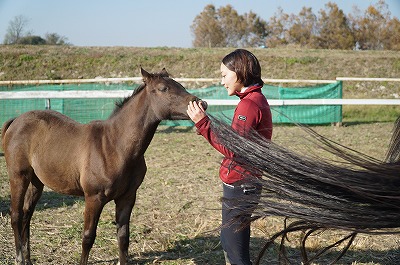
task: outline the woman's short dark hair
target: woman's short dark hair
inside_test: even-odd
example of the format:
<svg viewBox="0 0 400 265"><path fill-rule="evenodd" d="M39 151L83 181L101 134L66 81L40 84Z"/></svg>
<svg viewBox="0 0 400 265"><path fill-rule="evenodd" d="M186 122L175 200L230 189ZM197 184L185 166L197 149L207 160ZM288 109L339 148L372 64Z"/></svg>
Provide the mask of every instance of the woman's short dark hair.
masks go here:
<svg viewBox="0 0 400 265"><path fill-rule="evenodd" d="M247 50L243 49L237 49L227 55L222 59L222 63L230 70L235 72L237 76L237 81L241 83L246 87L252 85L257 84L262 86L264 83L261 77L261 67L258 60L255 55Z"/></svg>

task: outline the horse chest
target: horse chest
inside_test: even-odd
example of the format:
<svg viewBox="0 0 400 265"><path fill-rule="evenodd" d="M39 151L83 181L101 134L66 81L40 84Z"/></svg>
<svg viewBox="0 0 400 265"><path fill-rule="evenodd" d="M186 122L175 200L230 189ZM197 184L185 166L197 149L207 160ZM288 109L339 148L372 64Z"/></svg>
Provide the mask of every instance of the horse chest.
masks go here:
<svg viewBox="0 0 400 265"><path fill-rule="evenodd" d="M81 175L81 184L85 194L94 194L101 193L110 199L117 197L131 190L132 191L137 189L141 183L144 177L146 171L146 167L143 160L139 160L139 162L121 165L115 164L106 164L87 167Z"/></svg>

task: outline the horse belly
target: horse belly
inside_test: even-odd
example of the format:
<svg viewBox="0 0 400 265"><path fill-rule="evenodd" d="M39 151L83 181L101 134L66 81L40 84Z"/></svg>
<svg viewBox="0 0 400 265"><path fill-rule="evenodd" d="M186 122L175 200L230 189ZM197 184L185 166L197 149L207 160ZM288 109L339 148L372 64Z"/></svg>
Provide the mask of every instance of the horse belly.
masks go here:
<svg viewBox="0 0 400 265"><path fill-rule="evenodd" d="M34 170L35 174L42 183L47 187L51 189L56 192L64 194L71 195L83 196L82 188L80 185L79 176L79 172L68 166L65 166L66 163L62 163L55 164L54 162L44 161L39 162L34 159L32 161L32 167ZM64 166L60 165L64 164Z"/></svg>

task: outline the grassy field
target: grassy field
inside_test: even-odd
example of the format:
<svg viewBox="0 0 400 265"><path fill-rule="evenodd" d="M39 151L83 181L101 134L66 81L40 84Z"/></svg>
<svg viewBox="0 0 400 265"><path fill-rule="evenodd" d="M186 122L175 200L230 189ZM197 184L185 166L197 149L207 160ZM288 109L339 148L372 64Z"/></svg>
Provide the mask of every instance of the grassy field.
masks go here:
<svg viewBox="0 0 400 265"><path fill-rule="evenodd" d="M219 65L223 56L232 51L235 48L174 48L100 47L50 46L34 46L0 45L0 80L55 79L73 79L103 77L121 77L140 76L139 66L141 66L150 71L158 71L165 67L174 77L213 78L220 78ZM334 79L338 77L398 77L400 73L400 53L395 51L359 51L298 49L292 46L291 48L269 49L250 49L258 58L262 67L264 78L301 79ZM358 90L358 92L368 92L364 86L354 86L351 90ZM375 93L387 93L384 89L379 90Z"/></svg>
<svg viewBox="0 0 400 265"><path fill-rule="evenodd" d="M146 154L148 172L142 185L139 189L137 203L131 216L130 253L130 264L223 264L223 256L219 242L220 207L221 185L218 175L218 169L221 156L200 136L191 128L174 128L160 127ZM59 195L46 189L38 205L32 221L32 253L35 264L75 264L79 261L84 202L81 198ZM345 145L380 159L384 157L391 134L392 123L360 123L340 127L324 126L313 127L318 132ZM352 245L348 253L338 264L367 264L396 265L400 259L399 235L359 235ZM117 264L117 245L115 233L113 203L109 203L102 213L95 244L90 256L90 264ZM14 250L9 211L9 190L5 167L4 158L0 156L0 264L13 264ZM257 254L265 239L283 227L283 219L271 217L253 224L251 247L253 257ZM306 137L303 132L294 126L275 126L274 141L290 148L301 151ZM318 249L338 238L342 231L328 231L311 239L308 247L310 251ZM293 264L300 264L298 244L300 236L295 234L290 236L289 251ZM276 264L276 249L271 249L261 264ZM327 264L327 259L332 257L340 249L336 249L315 264ZM316 154L321 151L315 148Z"/></svg>

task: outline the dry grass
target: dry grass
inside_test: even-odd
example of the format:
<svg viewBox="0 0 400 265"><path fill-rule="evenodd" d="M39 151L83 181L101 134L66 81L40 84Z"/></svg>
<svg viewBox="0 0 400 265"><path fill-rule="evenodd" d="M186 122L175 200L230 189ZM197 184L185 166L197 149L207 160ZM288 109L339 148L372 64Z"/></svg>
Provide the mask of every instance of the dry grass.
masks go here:
<svg viewBox="0 0 400 265"><path fill-rule="evenodd" d="M0 80L55 79L73 79L103 77L123 77L140 76L139 70L140 66L151 71L159 71L164 67L175 77L210 78L220 78L219 68L220 62L224 55L230 52L234 48L161 48L114 47L31 46L0 45ZM259 59L263 70L263 78L286 79L317 79L332 80L338 77L376 77L397 78L400 74L400 53L395 51L357 51L335 50L316 50L289 48L282 48L278 49L251 49ZM391 83L346 82L344 88L344 97L349 98L355 96L367 98L393 98L398 92L398 85ZM190 88L197 88L204 84L183 84Z"/></svg>
<svg viewBox="0 0 400 265"><path fill-rule="evenodd" d="M218 178L218 168L221 156L190 128L168 128L160 127L146 154L148 172L144 181L138 192L137 202L131 217L130 249L130 264L223 264L223 257L219 240L220 208L221 184ZM32 221L32 254L35 264L75 264L79 261L84 202L79 198L59 195L46 189L40 201ZM356 124L340 127L320 126L314 128L319 132L348 146L378 158L383 158L390 136L392 123L377 123L375 124ZM395 265L400 259L400 253L398 249L400 237L395 235L381 236L360 235L352 245L349 251L339 264L368 264ZM104 209L98 228L98 234L89 259L91 264L117 264L117 245L115 233L113 203L109 203ZM4 158L0 156L0 264L13 264L14 249L9 212L9 190L5 167ZM282 218L271 218L253 223L252 253L254 257L266 238L281 229L283 224ZM295 126L276 126L274 136L275 141L291 148L301 150L302 134ZM339 237L344 232L338 231L327 231L319 236L311 239L308 247L315 250ZM299 234L290 235L289 253L295 264L299 264L298 242ZM276 249L271 249L267 254L262 264L276 264ZM328 260L322 259L315 264L326 264ZM331 258L339 250L335 250L326 257Z"/></svg>

